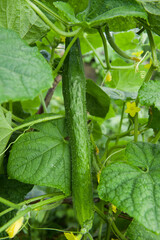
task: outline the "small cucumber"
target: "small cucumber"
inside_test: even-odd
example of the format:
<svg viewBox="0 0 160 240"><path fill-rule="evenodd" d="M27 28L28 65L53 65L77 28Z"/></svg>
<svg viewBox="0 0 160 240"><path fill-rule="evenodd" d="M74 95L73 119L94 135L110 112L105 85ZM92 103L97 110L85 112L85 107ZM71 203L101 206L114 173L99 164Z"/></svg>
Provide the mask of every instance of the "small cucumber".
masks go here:
<svg viewBox="0 0 160 240"><path fill-rule="evenodd" d="M63 90L64 101L66 114L66 120L71 152L72 170L72 189L73 203L77 218L79 223L84 230L88 231L92 228L93 214L93 196L92 192L91 171L91 157L90 140L88 132L87 124L86 101L86 81L85 77L79 40L78 38L71 48L65 60L64 65L62 82ZM66 47L70 44L71 38L66 38Z"/></svg>

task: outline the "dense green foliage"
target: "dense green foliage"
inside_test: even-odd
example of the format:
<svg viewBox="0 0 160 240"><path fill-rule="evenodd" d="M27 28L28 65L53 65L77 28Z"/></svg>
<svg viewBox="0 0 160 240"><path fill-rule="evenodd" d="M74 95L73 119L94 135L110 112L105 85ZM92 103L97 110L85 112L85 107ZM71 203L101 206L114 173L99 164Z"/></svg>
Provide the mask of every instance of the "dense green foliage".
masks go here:
<svg viewBox="0 0 160 240"><path fill-rule="evenodd" d="M57 1L51 0L0 0L0 7L0 184L0 239L29 239L42 240L59 239L78 240L82 239L131 240L160 240L160 147L159 143L160 133L160 92L160 5L159 1L139 0L90 0L86 1L70 0Z"/></svg>

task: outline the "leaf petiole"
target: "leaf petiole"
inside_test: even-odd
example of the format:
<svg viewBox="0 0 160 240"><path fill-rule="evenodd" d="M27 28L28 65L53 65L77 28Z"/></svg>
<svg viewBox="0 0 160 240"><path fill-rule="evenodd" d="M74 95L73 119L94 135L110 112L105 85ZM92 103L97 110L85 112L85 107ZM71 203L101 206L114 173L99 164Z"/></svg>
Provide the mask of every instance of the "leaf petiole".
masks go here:
<svg viewBox="0 0 160 240"><path fill-rule="evenodd" d="M30 6L41 18L51 29L60 35L67 37L71 37L76 35L79 32L80 28L79 28L72 32L66 32L62 30L61 30L47 18L45 14L34 4L29 0L25 0Z"/></svg>

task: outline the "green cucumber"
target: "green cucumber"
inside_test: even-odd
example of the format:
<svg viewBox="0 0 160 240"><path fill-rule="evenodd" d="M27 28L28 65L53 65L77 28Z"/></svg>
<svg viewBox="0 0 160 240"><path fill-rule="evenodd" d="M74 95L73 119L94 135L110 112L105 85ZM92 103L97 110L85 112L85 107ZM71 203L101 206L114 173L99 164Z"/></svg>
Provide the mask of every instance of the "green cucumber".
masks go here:
<svg viewBox="0 0 160 240"><path fill-rule="evenodd" d="M66 121L69 138L70 147L71 151L72 171L72 188L73 204L78 221L82 229L88 231L92 228L93 214L93 196L92 192L91 171L91 155L90 140L88 132L87 123L86 100L86 81L85 77L79 40L78 38L71 48L66 58L64 63L62 83L64 100L66 115ZM72 39L67 37L66 42L66 47L68 46Z"/></svg>

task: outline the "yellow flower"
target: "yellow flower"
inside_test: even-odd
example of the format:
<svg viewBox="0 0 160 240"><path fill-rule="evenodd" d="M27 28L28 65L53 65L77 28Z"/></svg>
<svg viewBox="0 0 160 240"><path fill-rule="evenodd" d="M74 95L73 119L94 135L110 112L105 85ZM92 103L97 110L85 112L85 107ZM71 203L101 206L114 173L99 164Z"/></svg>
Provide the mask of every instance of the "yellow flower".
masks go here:
<svg viewBox="0 0 160 240"><path fill-rule="evenodd" d="M112 79L111 73L108 71L105 78L105 83L110 82Z"/></svg>
<svg viewBox="0 0 160 240"><path fill-rule="evenodd" d="M22 217L20 218L12 224L5 230L9 236L9 238L13 238L18 232L22 226L23 225L24 217Z"/></svg>
<svg viewBox="0 0 160 240"><path fill-rule="evenodd" d="M136 113L140 111L140 108L136 106L136 103L134 102L127 102L127 109L124 111L129 114L130 114L131 117L133 117L137 114Z"/></svg>
<svg viewBox="0 0 160 240"><path fill-rule="evenodd" d="M117 211L117 207L116 206L112 204L111 207L113 212L116 213Z"/></svg>
<svg viewBox="0 0 160 240"><path fill-rule="evenodd" d="M65 236L67 240L78 240L80 239L76 236L71 232L72 233L64 233Z"/></svg>
<svg viewBox="0 0 160 240"><path fill-rule="evenodd" d="M100 178L101 172L100 170L97 174L97 178L98 184L100 182Z"/></svg>
<svg viewBox="0 0 160 240"><path fill-rule="evenodd" d="M140 57L141 55L144 51L143 50L138 52L134 52L131 54L137 57Z"/></svg>

